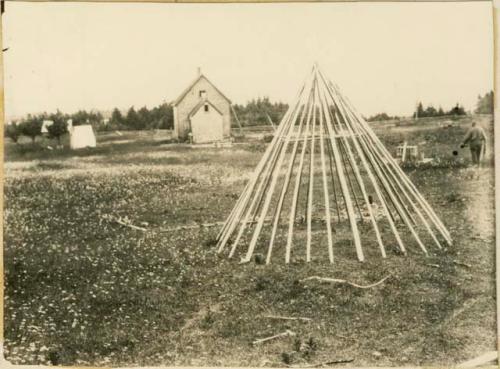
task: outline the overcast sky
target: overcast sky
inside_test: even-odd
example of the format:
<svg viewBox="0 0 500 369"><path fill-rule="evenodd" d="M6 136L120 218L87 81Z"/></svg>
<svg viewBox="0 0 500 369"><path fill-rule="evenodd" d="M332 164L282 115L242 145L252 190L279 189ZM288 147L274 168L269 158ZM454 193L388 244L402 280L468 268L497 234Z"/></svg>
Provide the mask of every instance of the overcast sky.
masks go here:
<svg viewBox="0 0 500 369"><path fill-rule="evenodd" d="M70 113L80 109L104 109L152 106L175 99L195 76L198 67L236 104L261 96L286 102L293 98L314 61L318 61L325 74L338 83L343 91L365 116L384 111L390 114L410 115L418 100L448 109L458 101L473 110L478 95L493 89L493 40L491 3L327 3L299 4L141 4L8 3L4 17L4 47L10 48L5 54L6 116L60 110Z"/></svg>

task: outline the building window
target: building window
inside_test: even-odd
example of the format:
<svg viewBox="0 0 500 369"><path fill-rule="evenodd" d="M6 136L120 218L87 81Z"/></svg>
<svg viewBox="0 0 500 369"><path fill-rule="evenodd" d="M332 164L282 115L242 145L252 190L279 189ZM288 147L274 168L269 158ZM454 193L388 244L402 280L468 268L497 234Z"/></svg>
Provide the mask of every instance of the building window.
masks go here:
<svg viewBox="0 0 500 369"><path fill-rule="evenodd" d="M204 99L205 97L206 99L206 91L204 90L200 90L199 93L199 97Z"/></svg>
<svg viewBox="0 0 500 369"><path fill-rule="evenodd" d="M210 105L206 104L204 106L204 111L207 112L209 111L209 106Z"/></svg>

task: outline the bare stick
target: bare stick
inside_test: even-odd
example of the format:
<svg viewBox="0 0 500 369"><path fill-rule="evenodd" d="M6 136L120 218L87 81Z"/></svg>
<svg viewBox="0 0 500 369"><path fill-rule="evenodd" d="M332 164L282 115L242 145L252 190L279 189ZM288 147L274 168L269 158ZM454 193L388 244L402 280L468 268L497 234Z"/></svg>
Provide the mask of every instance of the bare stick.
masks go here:
<svg viewBox="0 0 500 369"><path fill-rule="evenodd" d="M337 364L353 362L355 360L352 358L347 358L349 359L344 359L332 360L324 362L313 364L303 365L293 366L291 367L304 368L313 368L320 367Z"/></svg>
<svg viewBox="0 0 500 369"><path fill-rule="evenodd" d="M360 236L355 217L353 206L349 192L348 186L345 178L345 174L342 168L339 149L338 150L336 139L333 137L334 131L329 115L325 111L325 115L328 129L330 145L331 145L333 152L339 179L342 191L346 204L347 212L350 223L352 233L353 233L354 242L358 259L360 261L364 261L364 257L362 249L361 244ZM323 110L326 108L325 104L320 95L321 103Z"/></svg>
<svg viewBox="0 0 500 369"><path fill-rule="evenodd" d="M121 218L116 218L110 215L111 216L103 216L103 219L110 220L115 222L123 226L124 226L137 230L143 231L143 232L147 231L147 229L142 227L136 226L132 224L122 221Z"/></svg>
<svg viewBox="0 0 500 369"><path fill-rule="evenodd" d="M321 164L323 183L324 198L325 208L325 218L327 231L328 251L330 262L333 263L334 261L331 222L330 205L328 189L326 169L326 165L324 143L324 132L323 115L321 111L319 112L320 118L320 146L321 160Z"/></svg>
<svg viewBox="0 0 500 369"><path fill-rule="evenodd" d="M311 318L303 317L295 317L279 316L267 315L269 316L264 316L264 318L272 319L285 320L293 320L308 321L312 321L312 319Z"/></svg>
<svg viewBox="0 0 500 369"><path fill-rule="evenodd" d="M278 338L282 338L290 336L295 336L295 334L293 331L287 330L285 332L277 334L273 336L267 337L253 341L252 344L255 345L270 341Z"/></svg>
<svg viewBox="0 0 500 369"><path fill-rule="evenodd" d="M228 217L228 225L220 236L218 244L218 252L222 251L234 230L236 226L240 223L240 218L245 210L246 206L262 172L268 163L268 159L276 148L281 133L287 126L285 123L288 119L291 113L292 109L289 109L282 119L282 120L277 130L277 134L273 138L272 142L268 146L248 184L248 189L242 198L240 204L236 205L237 209L233 215ZM297 95L295 101L300 101L301 96L306 86L307 79Z"/></svg>
<svg viewBox="0 0 500 369"><path fill-rule="evenodd" d="M352 163L350 168L354 171L357 181L358 185L362 193L376 236L382 255L385 259L386 255L385 248L383 244L376 220L374 215L372 209L358 166L356 162L348 140L346 138L344 142L349 158ZM320 72L323 82L330 93L330 97L337 108L340 112L347 130L351 136L354 143L355 148L358 152L358 156L360 157L363 164L365 164L364 157L361 157L362 153L359 153L359 148L357 145L356 139L353 137L355 134L347 123L347 119L343 112L339 107L328 87L324 78Z"/></svg>
<svg viewBox="0 0 500 369"><path fill-rule="evenodd" d="M286 194L288 190L289 185L297 152L299 142L300 141L296 140L293 147L292 152L284 182L282 188L279 200L276 208L272 231L269 243L268 252L266 259L266 264L270 263L271 256L275 238L282 208ZM300 136L302 129L308 107L306 104L302 110L298 132ZM308 104L310 101L310 96L309 98Z"/></svg>
<svg viewBox="0 0 500 369"><path fill-rule="evenodd" d="M231 103L230 107L236 120L240 130L240 132L242 132L242 128L243 129L241 124L239 120L235 110L232 104Z"/></svg>
<svg viewBox="0 0 500 369"><path fill-rule="evenodd" d="M276 134L260 162L251 180L251 182L245 198L239 206L237 214L233 217L231 225L226 232L221 242L221 249L227 241L239 222L239 218L245 213L243 222L240 227L237 237L232 246L229 257L232 257L234 253L248 221L252 215L252 211L259 197L263 184L267 184L272 168L274 167L277 154L282 144L282 142ZM279 133L290 128L289 119L293 109L290 109L285 115L278 129ZM253 189L257 183L259 183L256 191L246 212L244 211L250 201ZM305 84L296 100L300 101L301 95L305 87ZM260 182L258 178L262 175Z"/></svg>
<svg viewBox="0 0 500 369"><path fill-rule="evenodd" d="M358 121L365 131L378 145L381 151L384 152L386 159L398 174L407 187L411 190L413 194L417 199L424 210L441 233L450 246L452 242L449 232L443 224L432 208L403 171L395 161L363 118L355 109L347 98L343 98L349 108L353 113ZM336 85L335 88L338 92L338 88Z"/></svg>
<svg viewBox="0 0 500 369"><path fill-rule="evenodd" d="M473 267L469 264L457 261L453 261L453 263L457 265L462 266L469 268Z"/></svg>
<svg viewBox="0 0 500 369"><path fill-rule="evenodd" d="M308 140L307 139L309 132L310 121L311 117L311 113L314 103L312 102L309 106L306 123L305 133L299 162L299 166L297 172L293 194L292 201L292 207L290 213L289 219L289 223L286 247L285 263L289 264L290 260L292 242L293 238L293 231L295 218L299 195L300 186L302 179L302 173L307 145Z"/></svg>
<svg viewBox="0 0 500 369"><path fill-rule="evenodd" d="M403 253L406 253L405 248L395 224L392 216L383 196L378 183L369 165L369 159L362 148L364 143L360 137L360 133L351 122L347 127L353 137L353 141L354 147L358 154L372 184L388 221L399 246ZM379 244L383 257L385 257L385 250L380 237L380 235L377 231ZM344 107L341 100L337 106L341 108L341 113L345 113L349 116L349 113ZM329 87L330 96L334 99L335 92ZM372 224L374 224L374 228L377 229L375 221L372 213ZM326 82L324 76L322 80ZM371 211L371 206L369 205L370 213ZM346 124L349 121L345 120Z"/></svg>
<svg viewBox="0 0 500 369"><path fill-rule="evenodd" d="M245 257L242 261L249 261L252 255L257 243L257 241L260 235L262 228L271 200L278 178L280 169L282 166L284 158L285 157L291 134L298 114L302 99L299 99L299 101L289 124L290 128L288 130L285 141L280 149L279 156L277 160L276 167L279 168L271 173L271 181L269 190L267 192L265 200L260 213L259 219L255 228Z"/></svg>
<svg viewBox="0 0 500 369"><path fill-rule="evenodd" d="M307 200L307 222L306 245L306 262L309 262L311 258L312 228L312 211L313 201L314 179L314 162L315 140L314 141L316 122L316 103L314 103L313 106L312 131L312 135L310 160L309 175L309 187ZM316 89L317 79L315 74L314 79L314 85Z"/></svg>
<svg viewBox="0 0 500 369"><path fill-rule="evenodd" d="M369 285L361 285L341 279L328 278L316 276L307 277L307 278L300 280L300 282L303 282L311 280L316 280L321 282L336 283L347 284L353 287L359 288L362 289L367 289L372 288L382 283L392 275L390 274L388 275L377 282Z"/></svg>

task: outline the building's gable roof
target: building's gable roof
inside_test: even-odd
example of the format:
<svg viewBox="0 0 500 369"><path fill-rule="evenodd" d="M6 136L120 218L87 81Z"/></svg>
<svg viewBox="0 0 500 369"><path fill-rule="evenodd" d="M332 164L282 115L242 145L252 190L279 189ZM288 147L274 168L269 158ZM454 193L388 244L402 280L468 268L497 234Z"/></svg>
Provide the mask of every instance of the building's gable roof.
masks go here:
<svg viewBox="0 0 500 369"><path fill-rule="evenodd" d="M223 98L227 100L230 105L231 103L230 99L225 96L207 77L202 74L200 74L182 93L177 99L173 101L172 106L177 106L195 85L203 78L220 94Z"/></svg>
<svg viewBox="0 0 500 369"><path fill-rule="evenodd" d="M197 113L197 112L203 105L208 104L216 111L221 115L223 115L223 113L213 104L208 100L201 100L191 111L188 116L190 118Z"/></svg>

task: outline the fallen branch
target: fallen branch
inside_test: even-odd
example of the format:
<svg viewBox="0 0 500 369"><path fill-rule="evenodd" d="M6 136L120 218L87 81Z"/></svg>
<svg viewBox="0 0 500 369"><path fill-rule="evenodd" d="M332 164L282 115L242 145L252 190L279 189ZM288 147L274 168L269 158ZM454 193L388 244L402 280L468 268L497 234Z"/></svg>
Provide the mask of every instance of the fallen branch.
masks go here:
<svg viewBox="0 0 500 369"><path fill-rule="evenodd" d="M312 319L311 318L303 317L294 317L280 316L266 315L268 316L264 316L264 318L273 319L290 320L297 320L308 321L312 321Z"/></svg>
<svg viewBox="0 0 500 369"><path fill-rule="evenodd" d="M437 264L427 264L432 267L438 268L441 267Z"/></svg>
<svg viewBox="0 0 500 369"><path fill-rule="evenodd" d="M273 336L262 338L263 339L258 339L252 342L253 345L261 344L262 343L279 338L281 338L291 336L295 336L295 334L293 331L287 330L286 331Z"/></svg>
<svg viewBox="0 0 500 369"><path fill-rule="evenodd" d="M170 228L164 229L159 232L163 233L174 232L176 231L188 229L195 229L199 228L219 226L224 224L224 222L217 222L213 223L205 223L190 225L181 226Z"/></svg>
<svg viewBox="0 0 500 369"><path fill-rule="evenodd" d="M115 222L121 225L137 230L143 231L143 232L147 231L147 229L142 227L134 226L136 225L130 224L125 222L120 219L115 219Z"/></svg>
<svg viewBox="0 0 500 369"><path fill-rule="evenodd" d="M454 259L453 263L457 265L462 266L469 268L473 267L469 264L463 263L464 262L455 261Z"/></svg>
<svg viewBox="0 0 500 369"><path fill-rule="evenodd" d="M136 226L132 224L129 222L123 221L122 218L117 218L111 215L105 215L101 217L106 220L115 222L123 226L124 226L137 230L143 231L143 232L147 231L147 229L142 227Z"/></svg>
<svg viewBox="0 0 500 369"><path fill-rule="evenodd" d="M341 359L324 362L314 364L304 365L297 366L297 367L306 368L312 368L321 367L325 366L330 365L345 363L349 363L354 361L354 359L353 358L349 358L347 359Z"/></svg>
<svg viewBox="0 0 500 369"><path fill-rule="evenodd" d="M374 287L381 284L382 283L392 275L390 274L377 282L369 285L358 285L358 284L341 279L327 278L316 276L307 277L307 278L300 280L300 282L304 282L310 280L316 280L322 282L336 283L340 283L347 284L353 287L364 289L366 289Z"/></svg>

